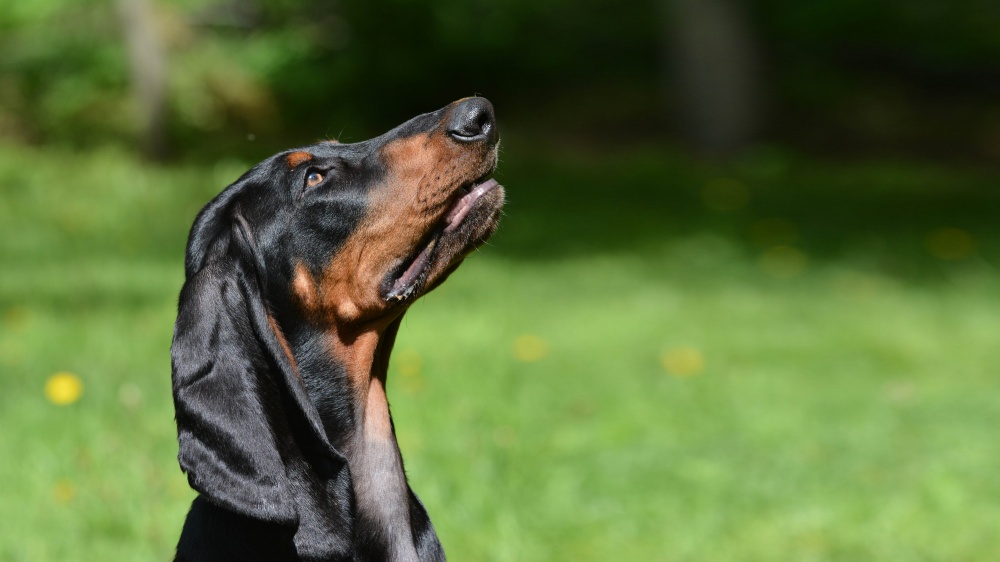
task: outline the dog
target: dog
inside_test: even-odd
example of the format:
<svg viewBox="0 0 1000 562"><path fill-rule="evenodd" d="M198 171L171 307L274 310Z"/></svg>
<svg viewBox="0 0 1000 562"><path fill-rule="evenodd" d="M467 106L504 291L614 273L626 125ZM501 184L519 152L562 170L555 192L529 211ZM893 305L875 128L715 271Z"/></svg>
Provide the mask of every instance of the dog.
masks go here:
<svg viewBox="0 0 1000 562"><path fill-rule="evenodd" d="M195 218L186 249L185 274L171 350L173 391L179 446L179 463L197 495L185 520L176 552L177 561L368 561L440 561L446 558L426 511L407 483L385 392L389 358L400 322L409 305L444 281L473 249L485 242L497 228L506 192L491 176L497 163L498 133L492 104L475 96L416 117L374 139L349 145L331 141L279 153L255 166L206 205Z"/></svg>

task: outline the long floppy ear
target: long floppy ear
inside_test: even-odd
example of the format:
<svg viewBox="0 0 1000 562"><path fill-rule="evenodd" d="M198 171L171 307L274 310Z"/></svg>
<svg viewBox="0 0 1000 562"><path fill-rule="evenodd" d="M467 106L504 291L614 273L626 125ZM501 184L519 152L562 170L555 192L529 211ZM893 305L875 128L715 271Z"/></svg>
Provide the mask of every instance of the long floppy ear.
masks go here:
<svg viewBox="0 0 1000 562"><path fill-rule="evenodd" d="M270 321L261 289L262 261L247 226L235 207L235 198L242 186L237 183L209 204L197 218L191 234L186 261L187 279L181 293L172 347L173 387L179 445L179 461L192 487L218 506L259 520L290 525L298 523L293 486L286 473L286 465L305 452L343 461L343 457L330 446L317 415ZM294 429L305 430L307 439L295 438Z"/></svg>

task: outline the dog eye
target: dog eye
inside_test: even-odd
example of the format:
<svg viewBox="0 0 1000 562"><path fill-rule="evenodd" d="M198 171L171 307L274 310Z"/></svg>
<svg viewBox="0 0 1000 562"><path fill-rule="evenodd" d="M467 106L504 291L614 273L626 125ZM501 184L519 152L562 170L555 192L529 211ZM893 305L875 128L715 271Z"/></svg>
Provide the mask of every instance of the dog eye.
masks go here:
<svg viewBox="0 0 1000 562"><path fill-rule="evenodd" d="M314 171L308 174L306 180L306 187L313 187L317 185L323 181L324 177L322 173Z"/></svg>

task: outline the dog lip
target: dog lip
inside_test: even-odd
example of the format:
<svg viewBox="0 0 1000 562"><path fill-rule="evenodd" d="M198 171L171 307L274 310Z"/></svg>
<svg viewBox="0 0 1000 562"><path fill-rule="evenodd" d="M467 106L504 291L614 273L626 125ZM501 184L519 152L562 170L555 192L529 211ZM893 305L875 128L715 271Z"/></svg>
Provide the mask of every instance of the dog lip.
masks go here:
<svg viewBox="0 0 1000 562"><path fill-rule="evenodd" d="M445 214L444 221L445 226L444 232L449 233L457 229L479 199L501 185L494 179L490 178L480 183L473 184L469 192L460 197Z"/></svg>
<svg viewBox="0 0 1000 562"><path fill-rule="evenodd" d="M436 232L428 243L410 260L404 261L403 264L410 263L395 279L385 295L385 299L399 301L404 300L412 294L423 282L423 278L430 269L433 259L434 250L440 237L440 232Z"/></svg>
<svg viewBox="0 0 1000 562"><path fill-rule="evenodd" d="M461 227L464 219L484 196L502 186L494 179L488 178L475 181L462 187L461 194L448 209L434 230L418 252L400 263L395 274L391 276L384 286L383 293L385 299L389 301L402 302L416 295L425 283L427 275L433 269L438 243L443 236L449 235Z"/></svg>

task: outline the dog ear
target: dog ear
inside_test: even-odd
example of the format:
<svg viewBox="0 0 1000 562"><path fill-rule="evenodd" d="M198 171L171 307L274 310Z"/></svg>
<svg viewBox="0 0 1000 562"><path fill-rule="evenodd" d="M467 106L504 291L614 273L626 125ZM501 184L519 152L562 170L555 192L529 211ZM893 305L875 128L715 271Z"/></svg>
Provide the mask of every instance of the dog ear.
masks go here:
<svg viewBox="0 0 1000 562"><path fill-rule="evenodd" d="M273 329L261 288L263 263L246 222L242 220L236 205L245 186L238 181L212 201L199 215L191 232L186 259L187 280L181 292L172 347L173 394L178 432L180 466L187 474L191 486L212 502L230 510L263 521L292 525L298 522L292 486L285 468L311 439L294 439L293 428L303 429L319 442L319 447L309 449L341 458L328 443L316 411Z"/></svg>
<svg viewBox="0 0 1000 562"><path fill-rule="evenodd" d="M253 168L225 189L201 209L196 217L189 234L185 257L185 275L188 280L199 271L211 254L227 248L233 222L234 207L239 199L245 197L248 191L253 190L258 169Z"/></svg>

